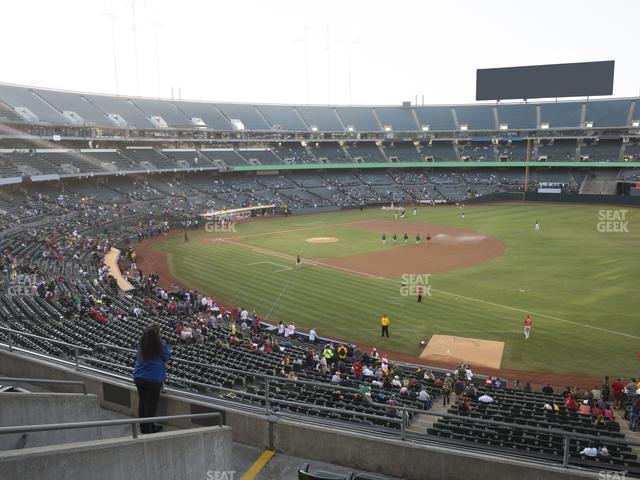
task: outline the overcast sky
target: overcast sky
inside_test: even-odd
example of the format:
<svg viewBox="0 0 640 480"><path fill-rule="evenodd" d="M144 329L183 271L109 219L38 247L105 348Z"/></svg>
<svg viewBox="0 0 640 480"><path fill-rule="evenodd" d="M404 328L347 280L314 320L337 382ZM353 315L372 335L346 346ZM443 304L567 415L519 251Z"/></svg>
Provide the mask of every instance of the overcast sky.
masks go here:
<svg viewBox="0 0 640 480"><path fill-rule="evenodd" d="M0 82L93 92L170 98L172 86L177 99L179 88L183 99L280 103L347 104L397 104L405 100L435 103L473 102L475 97L475 68L603 60L616 60L614 96L637 96L640 90L640 53L637 45L640 25L640 2L635 0L537 0L533 2L513 0L366 1L242 0L218 1L208 0L22 0L5 2L2 7Z"/></svg>

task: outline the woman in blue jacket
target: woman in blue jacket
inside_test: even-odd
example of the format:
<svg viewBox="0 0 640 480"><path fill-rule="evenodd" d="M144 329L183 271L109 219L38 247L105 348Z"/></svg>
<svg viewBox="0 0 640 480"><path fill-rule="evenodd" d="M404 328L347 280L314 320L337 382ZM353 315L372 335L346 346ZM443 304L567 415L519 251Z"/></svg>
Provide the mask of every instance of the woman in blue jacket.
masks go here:
<svg viewBox="0 0 640 480"><path fill-rule="evenodd" d="M158 324L147 326L140 339L133 374L134 381L137 388L139 400L138 414L140 418L155 417L162 386L166 379L166 363L171 357L171 352L165 342L160 339L160 329ZM142 423L140 427L143 434L160 432L163 426L158 426L152 423Z"/></svg>

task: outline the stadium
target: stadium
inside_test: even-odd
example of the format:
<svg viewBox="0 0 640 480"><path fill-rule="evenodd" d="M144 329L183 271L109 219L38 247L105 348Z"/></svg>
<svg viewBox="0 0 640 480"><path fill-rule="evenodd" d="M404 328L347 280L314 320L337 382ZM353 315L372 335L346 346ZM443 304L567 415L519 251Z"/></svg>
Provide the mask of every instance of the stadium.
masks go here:
<svg viewBox="0 0 640 480"><path fill-rule="evenodd" d="M370 479L568 478L640 478L638 285L640 266L640 96L613 95L613 61L493 69L487 83L478 68L476 101L444 103L413 100L386 104L190 100L0 83L0 245L2 272L0 299L0 470L3 478ZM604 89L594 80L598 75L610 78ZM528 83L515 79L524 67Z"/></svg>

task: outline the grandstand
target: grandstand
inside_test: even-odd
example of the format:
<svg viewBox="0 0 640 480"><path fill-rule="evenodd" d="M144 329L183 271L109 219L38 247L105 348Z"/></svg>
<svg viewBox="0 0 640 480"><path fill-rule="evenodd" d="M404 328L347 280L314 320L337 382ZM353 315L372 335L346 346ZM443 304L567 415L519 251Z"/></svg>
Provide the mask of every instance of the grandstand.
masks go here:
<svg viewBox="0 0 640 480"><path fill-rule="evenodd" d="M369 471L411 479L425 478L421 464L442 465L430 478L465 478L476 467L483 478L590 478L604 471L630 477L640 477L639 439L622 418L631 407L632 396L615 410L592 385L569 385L570 392L542 390L541 381L515 383L518 369L488 369L470 376L458 357L426 359L414 354L423 330L403 332L406 352L389 350L391 358L351 339L363 319L350 318L318 338L279 324L271 314L294 282L278 272L295 272L292 260L311 244L337 241L322 229L368 225L368 229L350 233L370 249L363 253L345 242L343 251L322 250L307 263L351 275L352 288L343 295L379 300L375 288L400 276L366 271L338 263L347 257L391 252L391 234L405 234L405 249L429 245L441 210L454 213L456 229L471 228L465 212L494 200L507 202L507 217L519 230L539 219L520 217L516 208L552 202L637 206L640 193L640 135L637 122L640 97L543 102L428 105L308 105L217 102L119 96L0 84L0 280L0 350L2 374L17 376L24 371L82 381L95 397L85 402L124 413L137 433L133 376L138 340L152 321L173 350L160 409L169 416L188 414L196 429L145 436L163 452L171 452L182 436L220 443L224 457L210 460L230 469L231 431L235 442L341 466L333 476L299 465L298 478L349 478L348 470L361 469L354 478L376 478ZM186 248L235 246L240 248L208 255L237 263L210 270L208 279L190 283L169 260L184 257ZM501 274L500 263L482 258L473 267L488 269L482 307L445 306L457 316L472 316L487 305L502 307L487 291ZM245 298L261 296L251 272L270 266L266 283L281 289L279 295L264 295L256 316L243 313ZM15 457L41 445L27 431L4 445ZM311 306L321 294L317 289L336 280L319 274L302 294ZM487 214L486 231L466 230L460 243L502 227L500 216ZM322 298L324 313L342 322L338 311L344 299ZM579 242L567 234L562 243L549 236L533 253ZM510 255L524 249L522 238L503 231ZM522 295L505 308L525 313L518 302L531 288L524 284L504 295ZM225 426L207 428L193 415L213 413ZM551 367L521 374L556 377ZM539 316L573 325L561 312ZM344 213L337 224L329 218L302 214ZM403 227L389 226L403 210L408 218ZM357 268L375 268L380 260L367 257ZM185 426L182 417L162 420L172 427ZM203 213L217 211L218 221L204 223ZM571 337L563 336L556 346L571 350ZM105 439L97 434L70 440L98 442ZM602 289L617 288L603 272ZM632 241L609 244L612 250L628 248ZM216 292L234 281L232 296ZM558 213L557 224L572 216L567 209ZM600 449L595 457L584 452L591 443ZM149 248L152 241L164 242L166 250ZM442 289L443 295L477 301ZM620 325L592 328L609 333ZM530 294L543 301L549 290ZM59 416L50 420L69 423L73 418ZM457 256L447 251L430 260ZM301 323L310 312L296 311ZM136 438L123 443L139 449ZM418 254L401 265L413 266ZM208 228L222 235L205 237ZM273 231L259 228L274 221ZM289 246L283 233L294 235ZM426 219L418 221L417 207Z"/></svg>

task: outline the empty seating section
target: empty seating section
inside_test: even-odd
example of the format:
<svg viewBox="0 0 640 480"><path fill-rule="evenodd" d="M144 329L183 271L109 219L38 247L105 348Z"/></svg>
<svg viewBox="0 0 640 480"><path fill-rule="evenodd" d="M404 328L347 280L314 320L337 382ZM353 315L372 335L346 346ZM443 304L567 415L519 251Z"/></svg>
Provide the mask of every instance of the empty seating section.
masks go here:
<svg viewBox="0 0 640 480"><path fill-rule="evenodd" d="M15 108L26 108L33 114L37 116L39 122L60 125L65 125L70 123L67 119L37 96L29 89L25 87L18 87L7 85L0 85L0 100L9 105Z"/></svg>
<svg viewBox="0 0 640 480"><path fill-rule="evenodd" d="M583 144L580 148L580 153L581 157L588 157L588 161L606 161L610 162L614 161L618 161L620 155L622 143L620 141L608 140L601 140L595 144Z"/></svg>
<svg viewBox="0 0 640 480"><path fill-rule="evenodd" d="M345 130L345 126L340 123L340 120L334 108L330 107L314 106L298 106L296 108L298 112L306 122L310 129L316 128L320 131L328 131L339 132Z"/></svg>
<svg viewBox="0 0 640 480"><path fill-rule="evenodd" d="M391 107L376 107L375 110L379 119L383 126L383 128L389 126L394 131L415 131L419 129L413 117L413 112L411 108Z"/></svg>
<svg viewBox="0 0 640 480"><path fill-rule="evenodd" d="M373 163L385 163L387 160L376 143L374 142L367 143L361 142L361 143L349 145L345 147L349 153L349 154L356 162Z"/></svg>
<svg viewBox="0 0 640 480"><path fill-rule="evenodd" d="M139 109L132 101L122 97L115 97L103 95L92 95L88 94L83 96L106 114L109 115L119 115L126 123L126 127L142 129L151 129L155 128L154 124L148 119L146 114Z"/></svg>
<svg viewBox="0 0 640 480"><path fill-rule="evenodd" d="M151 147L127 147L123 152L123 154L136 162L146 162L152 164L157 169L175 169L177 166L175 162Z"/></svg>
<svg viewBox="0 0 640 480"><path fill-rule="evenodd" d="M179 166L179 162L184 162L193 168L213 168L214 164L207 158L201 155L195 150L166 149L162 151L163 155L175 161Z"/></svg>
<svg viewBox="0 0 640 480"><path fill-rule="evenodd" d="M193 127L191 120L185 116L183 112L178 109L172 102L142 98L136 98L131 100L137 107L149 117L159 117L165 122L167 126L177 128Z"/></svg>
<svg viewBox="0 0 640 480"><path fill-rule="evenodd" d="M458 151L462 160L465 161L479 162L486 161L495 161L495 157L492 142L473 141L458 145Z"/></svg>
<svg viewBox="0 0 640 480"><path fill-rule="evenodd" d="M415 111L420 124L420 129L428 127L430 131L451 131L456 130L456 125L454 120L452 107L446 106L425 106L423 107L415 107Z"/></svg>
<svg viewBox="0 0 640 480"><path fill-rule="evenodd" d="M29 152L18 151L14 152L8 152L0 154L5 159L15 165L20 169L24 171L34 171L44 175L58 174L61 170L55 165L50 163L38 155L34 152Z"/></svg>
<svg viewBox="0 0 640 480"><path fill-rule="evenodd" d="M526 161L527 147L527 142L521 141L513 141L511 142L501 142L498 146L498 161ZM533 158L533 145L529 154L530 155L530 159Z"/></svg>
<svg viewBox="0 0 640 480"><path fill-rule="evenodd" d="M199 152L213 162L217 160L224 162L227 166L244 166L248 165L245 159L233 149L203 149Z"/></svg>
<svg viewBox="0 0 640 480"><path fill-rule="evenodd" d="M174 103L190 120L195 119L201 119L205 124L207 129L215 130L230 131L234 129L215 104L208 103L204 103L180 101Z"/></svg>
<svg viewBox="0 0 640 480"><path fill-rule="evenodd" d="M542 157L546 157L547 161L561 162L564 161L576 161L576 149L577 145L575 140L565 140L557 139L553 144L549 143L542 143L538 145L538 160Z"/></svg>
<svg viewBox="0 0 640 480"><path fill-rule="evenodd" d="M637 162L640 161L640 143L629 142L624 145L624 157L631 161Z"/></svg>
<svg viewBox="0 0 640 480"><path fill-rule="evenodd" d="M507 125L509 130L516 129L537 129L537 121L536 106L532 104L523 104L521 105L498 105L497 107L498 121L499 125Z"/></svg>
<svg viewBox="0 0 640 480"><path fill-rule="evenodd" d="M84 125L112 128L116 125L108 119L105 114L83 96L73 93L50 90L34 90L37 94L60 112L74 112L81 118Z"/></svg>
<svg viewBox="0 0 640 480"><path fill-rule="evenodd" d="M392 143L385 142L383 147L385 154L390 161L397 162L415 162L420 160L420 155L415 145L411 142L390 142Z"/></svg>
<svg viewBox="0 0 640 480"><path fill-rule="evenodd" d="M285 163L289 164L290 163L300 164L305 163L316 163L318 162L317 158L312 155L307 147L303 146L300 142L280 142L274 145L274 150L279 157L283 159Z"/></svg>
<svg viewBox="0 0 640 480"><path fill-rule="evenodd" d="M62 166L66 164L70 165L82 173L97 172L105 171L97 162L93 161L91 157L80 152L74 151L58 152L48 150L50 151L39 151L38 156L50 163L55 165Z"/></svg>
<svg viewBox="0 0 640 480"><path fill-rule="evenodd" d="M582 119L583 105L585 109L584 122L593 122L593 128L627 127L630 119L640 120L638 99L618 99L529 103L500 103L495 106L484 104L473 105L381 106L322 106L201 102L101 95L13 86L0 84L0 115L8 121L19 123L41 123L65 126L91 126L107 128L119 128L124 127L114 115L121 117L126 123L126 128L141 129L202 129L222 131L246 130L250 131L333 132L380 132L386 127L396 132L457 131L460 125L467 125L468 130L497 130L500 125L507 125L508 130L539 128L538 121L552 128L583 128ZM154 117L160 117L164 122L155 122Z"/></svg>
<svg viewBox="0 0 640 480"><path fill-rule="evenodd" d="M16 165L12 164L9 160L4 158L0 152L0 178L14 178L21 177L23 174L17 167Z"/></svg>
<svg viewBox="0 0 640 480"><path fill-rule="evenodd" d="M105 163L113 165L118 171L128 171L139 170L140 166L133 160L125 156L119 150L108 150L82 150L81 152L85 155L89 156L99 163Z"/></svg>
<svg viewBox="0 0 640 480"><path fill-rule="evenodd" d="M611 100L604 102L587 102L586 107L585 122L593 122L593 128L606 127L620 127L628 125L628 116L631 102L628 100ZM637 109L637 101L636 106Z"/></svg>
<svg viewBox="0 0 640 480"><path fill-rule="evenodd" d="M279 165L283 164L282 159L277 156L271 149L241 149L237 151L241 155L251 164L253 160L257 160L260 164L265 165Z"/></svg>
<svg viewBox="0 0 640 480"><path fill-rule="evenodd" d="M467 125L468 130L496 130L496 125L493 112L493 107L484 105L474 106L463 105L454 107L458 120L459 126Z"/></svg>
<svg viewBox="0 0 640 480"><path fill-rule="evenodd" d="M324 163L353 163L353 161L345 152L337 142L316 142L310 148L314 156Z"/></svg>
<svg viewBox="0 0 640 480"><path fill-rule="evenodd" d="M258 112L254 106L246 104L217 104L217 106L222 113L233 123L234 119L240 121L245 130L266 131L271 130L271 127Z"/></svg>
<svg viewBox="0 0 640 480"><path fill-rule="evenodd" d="M308 129L296 111L294 107L290 106L268 105L261 105L256 107L260 112L264 118L266 118L270 125L277 130L302 131L307 131Z"/></svg>
<svg viewBox="0 0 640 480"><path fill-rule="evenodd" d="M568 102L566 103L546 103L540 104L540 124L549 124L549 128L569 128L579 126L581 117L582 103L578 102Z"/></svg>
<svg viewBox="0 0 640 480"><path fill-rule="evenodd" d="M458 157L452 143L450 142L440 142L434 141L429 144L423 144L420 146L422 158L426 160L430 159L435 162L444 161L458 161Z"/></svg>
<svg viewBox="0 0 640 480"><path fill-rule="evenodd" d="M373 109L370 107L336 107L336 110L340 117L344 125L347 130L352 129L356 131L376 132L381 130L381 126L376 119L373 113Z"/></svg>

